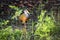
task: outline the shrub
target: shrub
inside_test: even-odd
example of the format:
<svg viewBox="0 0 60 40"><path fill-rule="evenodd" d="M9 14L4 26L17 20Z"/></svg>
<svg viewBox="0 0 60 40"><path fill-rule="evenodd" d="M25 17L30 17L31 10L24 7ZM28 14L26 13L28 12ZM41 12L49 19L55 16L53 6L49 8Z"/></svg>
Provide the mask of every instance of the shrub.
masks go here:
<svg viewBox="0 0 60 40"><path fill-rule="evenodd" d="M8 26L7 28L0 30L0 40L17 40L21 38L22 32L21 31L17 29L13 30L11 26Z"/></svg>
<svg viewBox="0 0 60 40"><path fill-rule="evenodd" d="M47 15L45 18L44 16L46 12L47 11L43 11L42 9L41 14L39 17L39 23L37 23L36 27L37 25L36 29L37 28L35 32L35 35L39 35L40 36L40 40L51 40L50 37L50 33L53 29L55 27L54 20L50 17Z"/></svg>

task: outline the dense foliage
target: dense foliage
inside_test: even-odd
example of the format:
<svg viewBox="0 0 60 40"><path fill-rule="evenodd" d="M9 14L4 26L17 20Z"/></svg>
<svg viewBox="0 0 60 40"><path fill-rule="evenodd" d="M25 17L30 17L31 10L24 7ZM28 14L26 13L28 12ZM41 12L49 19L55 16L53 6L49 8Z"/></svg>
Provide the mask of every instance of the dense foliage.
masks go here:
<svg viewBox="0 0 60 40"><path fill-rule="evenodd" d="M1 5L0 10L1 8L0 12L1 10L0 14L1 12L0 17L0 40L60 40L60 24L58 27L57 24L59 23L56 23L56 20L53 13L54 12L52 8L51 8L54 3L56 2L56 3L59 1L53 1L55 2L51 1L53 2L47 0L43 1L43 0L42 1L38 0L32 0L34 1L30 0L26 1L20 0L22 1L18 0L13 1L11 0L12 1L8 0L4 1L5 0L1 0ZM25 9L28 8L31 14L31 17L28 21L26 27L27 25L27 29L25 29L20 21L18 18L24 9ZM21 24L22 25L22 29L21 26Z"/></svg>

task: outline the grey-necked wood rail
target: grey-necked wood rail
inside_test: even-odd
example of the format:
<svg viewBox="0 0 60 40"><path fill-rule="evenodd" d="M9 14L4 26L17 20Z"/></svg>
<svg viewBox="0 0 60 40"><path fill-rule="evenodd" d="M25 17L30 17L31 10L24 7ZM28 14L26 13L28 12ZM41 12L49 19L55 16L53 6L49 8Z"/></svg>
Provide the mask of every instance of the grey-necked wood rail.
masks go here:
<svg viewBox="0 0 60 40"><path fill-rule="evenodd" d="M21 20L23 24L27 23L25 22L28 21L30 13L29 12L26 8L20 16L19 15L19 20Z"/></svg>
<svg viewBox="0 0 60 40"><path fill-rule="evenodd" d="M25 38L26 40L26 35L27 31L26 26L26 21L28 21L30 13L29 12L26 8L24 11L23 9L23 13L19 16L19 20L21 20L23 25L24 26L22 30Z"/></svg>

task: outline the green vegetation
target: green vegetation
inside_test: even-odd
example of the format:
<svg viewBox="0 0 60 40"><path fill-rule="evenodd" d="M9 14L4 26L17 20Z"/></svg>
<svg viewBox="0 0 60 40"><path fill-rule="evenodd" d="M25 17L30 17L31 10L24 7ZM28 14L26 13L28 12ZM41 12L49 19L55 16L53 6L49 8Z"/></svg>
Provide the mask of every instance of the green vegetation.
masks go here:
<svg viewBox="0 0 60 40"><path fill-rule="evenodd" d="M51 40L50 35L51 37L50 33L54 28L55 27L54 20L52 20L52 18L47 15L45 18L44 15L46 12L47 11L40 11L42 12L40 16L39 17L39 24L38 22L36 26L37 26L36 32L35 30L35 35L39 35L40 36L40 40Z"/></svg>
<svg viewBox="0 0 60 40"><path fill-rule="evenodd" d="M0 40L16 40L14 39L19 40L21 39L22 31L21 31L17 29L13 30L11 26L7 26L9 27L1 30L0 31Z"/></svg>
<svg viewBox="0 0 60 40"><path fill-rule="evenodd" d="M40 15L37 17L38 18L37 24L36 25L34 25L35 23L32 21L32 26L31 28L30 31L26 31L27 33L26 33L26 36L24 35L24 30L23 29L20 30L20 29L17 28L17 29L14 29L13 26L11 24L9 24L10 22L14 21L15 22L16 20L15 20L15 17L17 19L17 17L22 13L23 9L16 7L16 6L11 6L10 4L9 6L11 9L17 10L15 11L15 14L11 18L12 21L9 20L2 20L1 18L0 21L2 21L0 22L0 40L60 40L60 36L59 35L60 34L60 29L59 29L60 27L57 27L55 23L55 20L52 13L53 11L51 11L51 15L50 16L46 14L47 13L47 10L43 10L43 9L41 9L42 6L45 6L41 4L41 6L39 5L39 7L37 9L39 9L37 10L37 13L40 13ZM39 12L41 10L41 13ZM34 30L34 28L37 28ZM52 17L51 16L52 16ZM53 17L53 18L52 17ZM12 19L13 19L13 20ZM15 20L15 21L14 21Z"/></svg>

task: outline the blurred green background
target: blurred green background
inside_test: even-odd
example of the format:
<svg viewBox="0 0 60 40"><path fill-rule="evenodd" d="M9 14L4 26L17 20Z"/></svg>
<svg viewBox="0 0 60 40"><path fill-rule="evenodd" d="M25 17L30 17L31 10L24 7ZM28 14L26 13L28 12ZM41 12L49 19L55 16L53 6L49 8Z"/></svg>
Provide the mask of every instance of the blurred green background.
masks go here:
<svg viewBox="0 0 60 40"><path fill-rule="evenodd" d="M60 40L60 1L58 0L0 0L0 40ZM27 9L28 7L30 14L31 12L31 16L29 20L27 21L26 26L28 28L24 28L24 24L23 26L21 22L18 18L21 14L24 9Z"/></svg>

